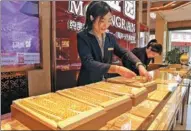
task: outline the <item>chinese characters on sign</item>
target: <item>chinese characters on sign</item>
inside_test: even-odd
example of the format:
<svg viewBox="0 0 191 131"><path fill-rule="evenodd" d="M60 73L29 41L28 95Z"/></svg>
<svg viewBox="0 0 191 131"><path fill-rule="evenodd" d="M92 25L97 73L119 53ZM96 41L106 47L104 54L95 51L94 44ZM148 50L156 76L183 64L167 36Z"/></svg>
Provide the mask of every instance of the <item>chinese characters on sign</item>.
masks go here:
<svg viewBox="0 0 191 131"><path fill-rule="evenodd" d="M191 42L191 33L187 32L188 33L180 32L174 32L176 33L172 33L171 37L171 41L174 42Z"/></svg>
<svg viewBox="0 0 191 131"><path fill-rule="evenodd" d="M129 21L123 17L123 19L121 16L113 15L112 20L112 26L118 29L129 32L129 34L120 32L112 32L117 38L126 40L127 41L131 41L131 43L135 43L136 39L136 34L133 35L131 34L136 32L135 28L136 29L135 23L133 23L130 21ZM135 1L105 1L106 2L111 6L111 8L115 10L116 11L121 12L122 10L120 4L122 2L123 2L123 12L124 16L129 18L133 20L135 20L136 12L136 6ZM69 1L69 9L68 7L69 12L78 16L85 16L85 13L88 5L83 5L84 2L82 1ZM72 20L68 20L68 29L75 31L79 31L83 28L84 24L80 22Z"/></svg>
<svg viewBox="0 0 191 131"><path fill-rule="evenodd" d="M88 6L91 1L57 1L56 4L56 37L57 41L56 52L56 58L57 62L56 69L58 69L62 71L74 70L76 71L80 69L81 65L81 63L77 49L77 32L80 32L83 28L85 24L85 17L86 11ZM107 31L105 31L115 35L118 44L124 48L129 49L135 48L136 36L136 1L104 1L109 4L112 9L112 21L111 25ZM120 64L118 58L114 56L113 62Z"/></svg>
<svg viewBox="0 0 191 131"><path fill-rule="evenodd" d="M105 1L106 3L110 5L110 7L116 11L121 12L121 8L120 3L123 2L123 14L128 17L134 20L136 15L136 3L135 2L137 1Z"/></svg>
<svg viewBox="0 0 191 131"><path fill-rule="evenodd" d="M124 1L124 15L134 20L136 15L136 3L135 2L137 1Z"/></svg>
<svg viewBox="0 0 191 131"><path fill-rule="evenodd" d="M69 20L68 23L68 29L75 31L79 31L84 27L84 23L80 22L72 21L74 20Z"/></svg>
<svg viewBox="0 0 191 131"><path fill-rule="evenodd" d="M1 4L1 35L1 66L6 66L4 67L12 66L29 65L40 64L40 50L39 29L39 16L38 5L38 1L2 1Z"/></svg>

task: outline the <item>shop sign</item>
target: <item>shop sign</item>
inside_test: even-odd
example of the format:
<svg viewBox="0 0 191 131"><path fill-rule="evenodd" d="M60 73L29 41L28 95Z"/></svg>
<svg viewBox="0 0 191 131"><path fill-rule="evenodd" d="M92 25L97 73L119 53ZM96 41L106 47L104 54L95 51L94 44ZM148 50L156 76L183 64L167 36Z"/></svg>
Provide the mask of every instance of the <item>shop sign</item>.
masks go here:
<svg viewBox="0 0 191 131"><path fill-rule="evenodd" d="M130 32L134 33L135 31L135 24L125 20L125 19L122 18L118 16L114 15L113 14L112 21L112 26L115 26L117 28Z"/></svg>
<svg viewBox="0 0 191 131"><path fill-rule="evenodd" d="M136 3L135 2L137 1L124 1L124 10L123 8L124 12L124 15L134 20L135 20L136 12Z"/></svg>
<svg viewBox="0 0 191 131"><path fill-rule="evenodd" d="M119 12L121 12L121 6L119 5L121 1L104 1L109 5L110 5L111 8Z"/></svg>
<svg viewBox="0 0 191 131"><path fill-rule="evenodd" d="M135 25L133 22L128 21L121 17L116 15L113 15L112 20L112 26L113 26L119 29L130 32L131 33L135 33L136 26ZM85 13L88 5L84 6L83 3L85 2L81 1L69 1L69 6L68 10L69 12L74 14L78 16L85 16ZM133 20L135 20L136 13L136 6L135 1L123 1L123 13L124 15L125 16L132 19ZM80 31L82 29L84 25L83 23L72 20L69 20L68 23L68 29L76 31ZM120 12L122 11L121 9L120 2L122 2L122 1L104 1L110 5L110 7L116 11ZM117 32L115 33L119 34L116 36L119 38L125 38L125 40L129 40L130 41L135 39L135 36L129 36L132 34L129 34L129 35Z"/></svg>
<svg viewBox="0 0 191 131"><path fill-rule="evenodd" d="M77 14L75 15L81 16L85 16L85 11L83 7L83 3L85 2L82 1L69 1L69 9L68 9L70 13Z"/></svg>
<svg viewBox="0 0 191 131"><path fill-rule="evenodd" d="M191 42L191 32L175 32L177 33L172 33L171 36L171 42Z"/></svg>

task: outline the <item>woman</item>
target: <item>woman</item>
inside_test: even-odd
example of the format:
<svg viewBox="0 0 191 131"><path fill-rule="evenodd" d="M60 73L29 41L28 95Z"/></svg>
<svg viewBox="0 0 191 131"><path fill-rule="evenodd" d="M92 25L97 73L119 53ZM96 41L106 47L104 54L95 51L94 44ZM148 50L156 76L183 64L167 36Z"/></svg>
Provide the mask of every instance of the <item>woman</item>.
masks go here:
<svg viewBox="0 0 191 131"><path fill-rule="evenodd" d="M156 42L158 41L156 39L152 39L151 42L150 40L146 47L140 48L135 48L132 50L132 54L133 52L135 56L136 55L139 58L146 68L147 68L147 67L150 63L152 60L154 63L154 58L157 56L161 55L162 51L162 45ZM129 61L126 66L127 68L133 71L138 75L139 75L139 72L135 66L131 64L131 61Z"/></svg>
<svg viewBox="0 0 191 131"><path fill-rule="evenodd" d="M114 36L113 35L109 33L105 33L108 28L111 24L112 20L112 15L110 6L106 3L102 1L94 1L89 4L89 5L87 9L86 16L86 22L83 31L77 34L77 41L78 51L82 64L80 72L78 79L78 85L84 85L100 81L106 78L107 78L108 73L117 73L122 76L127 78L131 78L135 76L136 76L136 74L128 69L124 67L110 64L112 63L112 54L114 51L114 54L118 56L125 64L129 60L137 67L140 72L141 75L145 76L149 79L151 79L150 76L138 58L129 51L126 50L120 47L117 43Z"/></svg>

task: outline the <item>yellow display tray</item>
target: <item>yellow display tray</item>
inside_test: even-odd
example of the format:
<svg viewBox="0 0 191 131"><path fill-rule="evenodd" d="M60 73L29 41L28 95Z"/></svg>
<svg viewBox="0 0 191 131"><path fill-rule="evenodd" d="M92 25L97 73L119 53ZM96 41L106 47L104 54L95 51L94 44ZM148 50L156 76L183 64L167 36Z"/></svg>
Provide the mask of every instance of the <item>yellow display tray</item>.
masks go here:
<svg viewBox="0 0 191 131"><path fill-rule="evenodd" d="M159 104L159 102L148 100L146 100L144 101L135 107L133 107L130 111L130 113L140 117L146 118L149 117L158 106Z"/></svg>
<svg viewBox="0 0 191 131"><path fill-rule="evenodd" d="M171 93L170 91L164 91L156 90L148 94L148 99L151 100L160 102L166 99Z"/></svg>
<svg viewBox="0 0 191 131"><path fill-rule="evenodd" d="M125 113L121 115L116 118L109 121L105 127L106 128L104 129L110 130L114 129L121 130L125 130L126 127L124 126L129 126L128 128L131 130L141 130L142 128L142 124L144 124L145 119L134 115L129 113ZM99 129L102 130L105 128L103 128Z"/></svg>
<svg viewBox="0 0 191 131"><path fill-rule="evenodd" d="M56 92L59 93L59 94L72 99L81 101L95 106L95 105L103 107L105 110L109 110L122 104L128 102L126 101L131 101L130 96L122 94L113 93L105 91L103 91L98 94L95 89L92 89L92 92L85 90L87 89L82 89L86 87L77 87L72 89L60 90ZM109 95L110 93L110 97ZM117 97L114 97L115 96Z"/></svg>
<svg viewBox="0 0 191 131"><path fill-rule="evenodd" d="M157 79L154 81L158 84L164 84L175 83L179 83L177 81L173 79L169 80L163 79Z"/></svg>
<svg viewBox="0 0 191 131"><path fill-rule="evenodd" d="M21 99L14 101L11 107L11 109L12 117L16 119L28 127L32 130L70 130L90 121L104 114L105 112L102 107L95 106L89 105L80 101L70 99L55 93L48 93L48 94L32 97ZM63 104L65 102L69 102L73 105L69 105L62 108L59 105ZM87 106L87 109L80 111L79 112L80 108L75 108L81 105L83 106ZM69 113L68 117L64 118L64 116L68 114ZM58 99L54 99L55 96ZM61 104L60 101L64 101ZM44 102L46 104L41 104ZM50 97L51 99L48 98Z"/></svg>
<svg viewBox="0 0 191 131"><path fill-rule="evenodd" d="M138 76L133 78L134 79L127 79L123 77L119 76L121 77L116 77L108 79L107 78L107 82L120 84L124 84L130 86L140 88L144 87L149 91L147 92L152 92L152 91L156 90L157 86L157 84L154 80L152 81L148 81L148 83L144 77L142 77Z"/></svg>
<svg viewBox="0 0 191 131"><path fill-rule="evenodd" d="M96 83L93 85L88 85L88 87L98 89L100 90L109 92L123 95L127 95L131 97L133 104L133 106L135 106L139 104L141 102L147 98L148 94L148 93L147 89L143 87L144 88L136 88L128 86L124 84L120 84L105 82L98 82L100 83Z"/></svg>
<svg viewBox="0 0 191 131"><path fill-rule="evenodd" d="M61 90L56 92L62 95L71 99L82 101L88 104L90 104L103 107L106 113L102 116L98 117L91 121L85 124L74 129L75 130L86 130L88 129L97 130L104 126L108 121L128 111L132 108L132 99L128 95L112 93L91 88L87 90L88 87L85 86L81 87L75 87L78 88L76 93L81 95L71 94L67 94L66 92L68 91L64 90ZM111 98L107 100L102 102L101 102L99 97L102 97L103 99L107 98ZM81 96L86 96L84 97L79 97ZM73 90L71 89L66 89L69 90ZM83 93L83 94L80 93L84 92ZM93 98L93 102L92 100Z"/></svg>
<svg viewBox="0 0 191 131"><path fill-rule="evenodd" d="M1 120L1 130L26 130L24 131L31 130L29 128L25 126L21 123L15 119L8 118L8 119Z"/></svg>

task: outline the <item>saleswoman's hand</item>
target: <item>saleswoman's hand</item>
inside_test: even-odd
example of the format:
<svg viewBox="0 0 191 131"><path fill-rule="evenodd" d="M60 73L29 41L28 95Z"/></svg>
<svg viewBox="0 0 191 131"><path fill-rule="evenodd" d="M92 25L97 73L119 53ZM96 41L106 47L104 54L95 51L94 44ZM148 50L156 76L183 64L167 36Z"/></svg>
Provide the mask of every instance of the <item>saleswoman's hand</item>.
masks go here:
<svg viewBox="0 0 191 131"><path fill-rule="evenodd" d="M116 72L122 76L126 78L132 78L136 76L136 74L130 70L122 66L117 66Z"/></svg>
<svg viewBox="0 0 191 131"><path fill-rule="evenodd" d="M146 77L147 81L151 81L152 79L152 77L148 72L143 65L139 65L138 69L139 71L140 76L142 76Z"/></svg>

